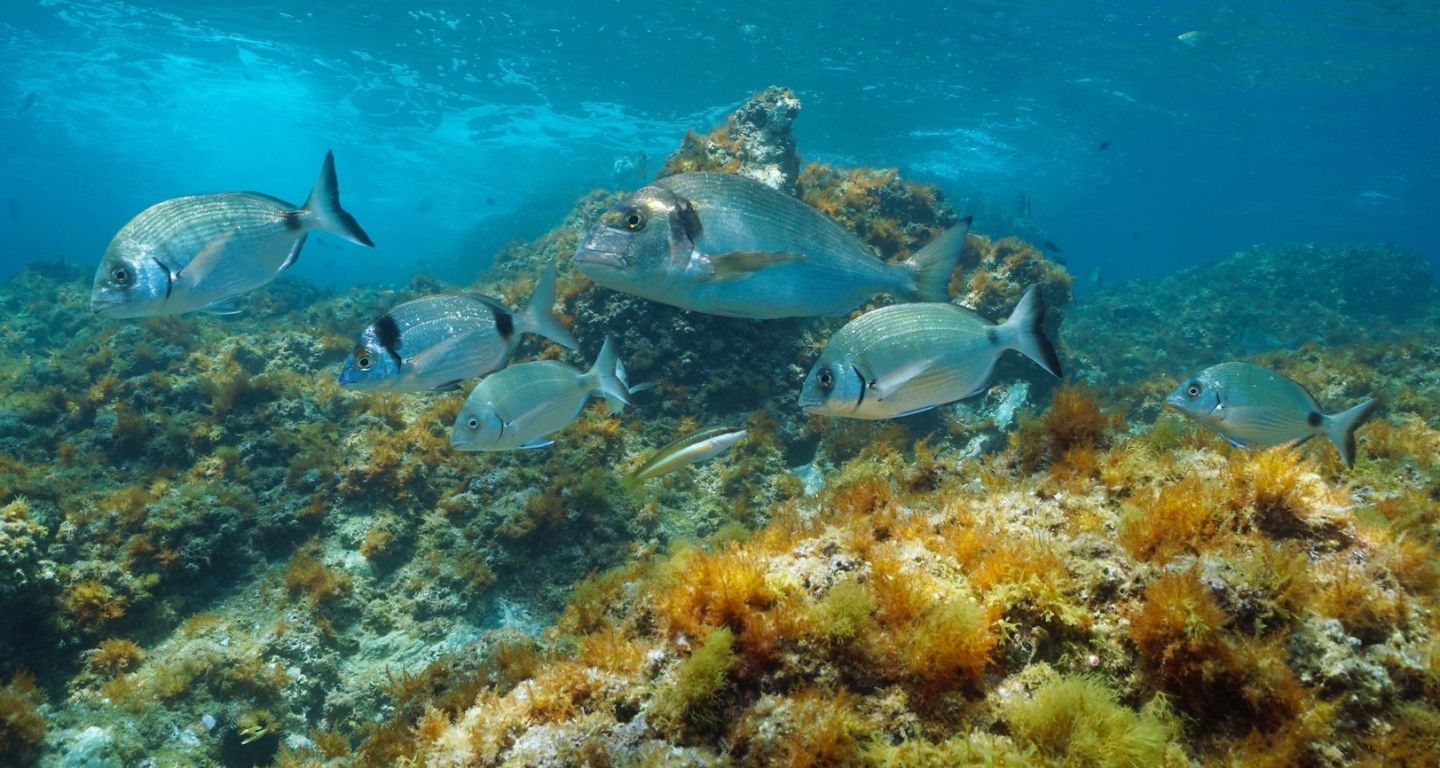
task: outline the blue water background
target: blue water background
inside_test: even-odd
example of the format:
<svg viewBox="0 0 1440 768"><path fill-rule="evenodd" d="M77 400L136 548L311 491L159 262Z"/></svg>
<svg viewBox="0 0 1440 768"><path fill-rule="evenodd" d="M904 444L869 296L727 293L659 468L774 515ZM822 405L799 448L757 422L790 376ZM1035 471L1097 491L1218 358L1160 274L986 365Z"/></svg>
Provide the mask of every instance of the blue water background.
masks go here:
<svg viewBox="0 0 1440 768"><path fill-rule="evenodd" d="M962 196L993 201L977 213L976 230L988 231L984 211L1012 211L1018 190L1032 195L1033 218L1081 276L1100 265L1110 279L1162 273L1262 242L1394 242L1440 263L1440 8L1423 2L1119 3L1081 2L600 2L396 3L89 2L0 0L0 201L16 201L0 208L0 276L55 253L93 265L118 227L152 202L184 193L253 189L302 203L326 148L336 152L343 201L380 246L371 251L323 235L309 244L294 272L324 285L403 281L417 271L469 282L504 242L545 232L590 187L637 185L612 173L616 157L644 151L658 164L688 127L706 129L754 91L775 83L795 89L805 104L795 130L805 160L893 168ZM1189 46L1178 35L1203 31L1202 44Z"/></svg>

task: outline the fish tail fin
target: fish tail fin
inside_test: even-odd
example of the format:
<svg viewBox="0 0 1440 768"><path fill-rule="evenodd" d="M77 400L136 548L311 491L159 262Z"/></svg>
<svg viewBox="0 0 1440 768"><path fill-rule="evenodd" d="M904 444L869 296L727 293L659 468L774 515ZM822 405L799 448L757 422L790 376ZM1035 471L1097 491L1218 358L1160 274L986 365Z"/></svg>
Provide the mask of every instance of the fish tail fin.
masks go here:
<svg viewBox="0 0 1440 768"><path fill-rule="evenodd" d="M1338 450L1347 467L1353 467L1356 448L1354 432L1372 417L1380 404L1379 399L1371 399L1346 411L1327 417L1324 422L1325 434Z"/></svg>
<svg viewBox="0 0 1440 768"><path fill-rule="evenodd" d="M374 243L351 215L342 208L339 199L338 182L334 166L333 152L327 152L314 186L302 210L312 215L315 220L314 228L334 234L361 245L373 247Z"/></svg>
<svg viewBox="0 0 1440 768"><path fill-rule="evenodd" d="M629 397L630 390L617 373L618 357L615 351L615 338L611 334L606 339L594 364L588 374L594 382L594 390L598 390L607 402L612 413L618 414L623 412L625 406L631 404Z"/></svg>
<svg viewBox="0 0 1440 768"><path fill-rule="evenodd" d="M937 237L903 263L911 276L913 284L912 293L899 297L910 301L927 302L949 302L948 286L951 276L958 264L965 245L972 218L967 217Z"/></svg>
<svg viewBox="0 0 1440 768"><path fill-rule="evenodd" d="M1025 293L1005 323L1005 327L1013 329L1017 349L1050 373L1058 377L1063 376L1058 356L1050 340L1045 336L1042 325L1045 318L1046 306L1038 286L1031 286Z"/></svg>
<svg viewBox="0 0 1440 768"><path fill-rule="evenodd" d="M535 288L525 309L519 315L521 330L543 336L571 349L578 349L578 343L574 336L553 313L553 307L557 294L557 276L553 261L543 272Z"/></svg>

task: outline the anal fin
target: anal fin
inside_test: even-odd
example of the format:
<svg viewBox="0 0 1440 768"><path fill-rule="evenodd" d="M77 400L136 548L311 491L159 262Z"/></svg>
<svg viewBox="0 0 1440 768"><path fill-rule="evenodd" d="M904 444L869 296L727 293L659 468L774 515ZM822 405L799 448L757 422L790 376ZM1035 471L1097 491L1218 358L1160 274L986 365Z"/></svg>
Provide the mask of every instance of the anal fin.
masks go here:
<svg viewBox="0 0 1440 768"><path fill-rule="evenodd" d="M293 245L286 259L277 270L277 274L284 271L294 264L297 260L308 236L308 233L298 238Z"/></svg>

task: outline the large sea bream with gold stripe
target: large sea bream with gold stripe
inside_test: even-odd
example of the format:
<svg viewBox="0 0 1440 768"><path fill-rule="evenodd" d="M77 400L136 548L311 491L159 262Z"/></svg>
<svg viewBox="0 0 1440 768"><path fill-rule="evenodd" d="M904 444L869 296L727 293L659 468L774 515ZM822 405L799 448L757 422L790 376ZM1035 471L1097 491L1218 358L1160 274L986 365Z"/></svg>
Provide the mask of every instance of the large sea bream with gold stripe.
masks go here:
<svg viewBox="0 0 1440 768"><path fill-rule="evenodd" d="M665 177L641 189L604 213L584 238L574 257L581 271L597 284L663 303L710 314L757 319L844 314L879 293L903 302L946 302L948 284L965 244L970 218L959 222L905 261L886 264L848 230L815 208L748 178L717 172L694 172Z"/></svg>

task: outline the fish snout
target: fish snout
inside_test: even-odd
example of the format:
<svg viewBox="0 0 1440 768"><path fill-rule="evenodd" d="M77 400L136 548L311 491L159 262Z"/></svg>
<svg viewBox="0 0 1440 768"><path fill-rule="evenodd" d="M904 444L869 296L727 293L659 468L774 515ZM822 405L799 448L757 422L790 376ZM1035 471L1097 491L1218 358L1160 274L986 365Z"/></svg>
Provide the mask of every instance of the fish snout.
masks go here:
<svg viewBox="0 0 1440 768"><path fill-rule="evenodd" d="M626 269L629 265L629 261L623 254L607 251L595 250L581 246L574 255L577 263L615 269Z"/></svg>
<svg viewBox="0 0 1440 768"><path fill-rule="evenodd" d="M1191 412L1190 401L1183 392L1175 392L1168 396L1163 403L1163 408L1176 412L1187 415Z"/></svg>

